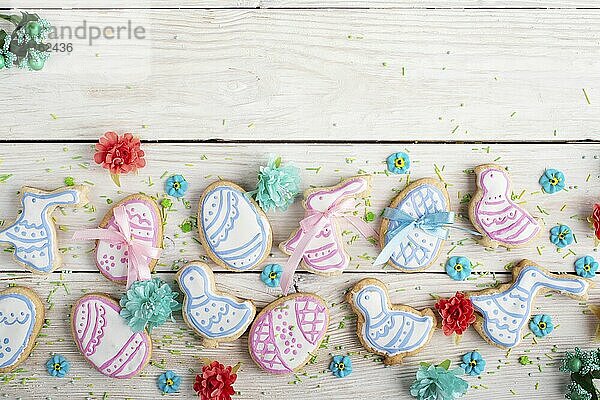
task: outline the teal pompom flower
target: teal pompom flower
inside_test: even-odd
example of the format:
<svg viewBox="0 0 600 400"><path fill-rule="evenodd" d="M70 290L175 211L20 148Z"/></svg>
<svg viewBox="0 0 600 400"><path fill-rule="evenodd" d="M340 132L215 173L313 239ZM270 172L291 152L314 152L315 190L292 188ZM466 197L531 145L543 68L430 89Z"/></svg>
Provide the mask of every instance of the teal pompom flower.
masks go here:
<svg viewBox="0 0 600 400"><path fill-rule="evenodd" d="M558 247L563 248L568 246L574 242L574 236L570 227L566 225L557 225L550 230L550 241Z"/></svg>
<svg viewBox="0 0 600 400"><path fill-rule="evenodd" d="M154 328L163 324L168 320L174 321L172 313L180 309L181 307L180 303L176 300L178 293L171 290L170 286L158 278L154 279L134 282L121 299L120 302L121 309L120 314L127 322L134 332L139 332L147 329L149 333Z"/></svg>
<svg viewBox="0 0 600 400"><path fill-rule="evenodd" d="M535 315L530 322L529 325L530 330L538 337L544 337L550 334L554 330L554 326L552 320L550 316L545 314L541 314L539 315Z"/></svg>
<svg viewBox="0 0 600 400"><path fill-rule="evenodd" d="M54 354L46 363L47 370L50 375L54 377L62 378L66 376L70 369L70 365L66 358L59 354Z"/></svg>
<svg viewBox="0 0 600 400"><path fill-rule="evenodd" d="M0 69L6 68L10 68L14 66L34 71L38 71L42 69L50 54L50 44L44 43L48 36L51 30L51 26L48 21L39 17L37 14L22 12L21 15L10 15L0 14L0 19L7 20L15 26L12 34L0 29Z"/></svg>
<svg viewBox="0 0 600 400"><path fill-rule="evenodd" d="M461 363L461 367L467 375L474 376L478 376L482 374L485 370L486 362L478 351L466 353L463 357L463 363Z"/></svg>
<svg viewBox="0 0 600 400"><path fill-rule="evenodd" d="M276 264L267 264L261 273L261 279L263 283L270 287L276 287L280 285L280 280L282 275L283 269L282 265Z"/></svg>
<svg viewBox="0 0 600 400"><path fill-rule="evenodd" d="M338 378L344 378L352 373L352 363L351 358L347 356L335 355L332 360L329 367L330 371Z"/></svg>
<svg viewBox="0 0 600 400"><path fill-rule="evenodd" d="M447 274L453 279L458 281L462 281L466 279L470 276L472 268L472 264L468 258L461 256L453 256L447 260L445 267Z"/></svg>
<svg viewBox="0 0 600 400"><path fill-rule="evenodd" d="M181 380L180 376L178 376L174 371L168 370L162 374L158 377L157 384L160 390L165 394L174 393L178 391L180 386Z"/></svg>
<svg viewBox="0 0 600 400"><path fill-rule="evenodd" d="M273 209L284 211L293 203L295 198L299 194L300 177L298 168L292 165L283 165L280 157L275 158L271 156L266 166L261 166L259 171L257 188L248 194L256 200L261 208L266 211Z"/></svg>
<svg viewBox="0 0 600 400"><path fill-rule="evenodd" d="M390 155L386 160L387 164L387 168L389 172L396 174L405 174L409 171L411 162L409 157L407 153L401 152L397 152Z"/></svg>
<svg viewBox="0 0 600 400"><path fill-rule="evenodd" d="M463 396L467 391L469 386L467 382L458 376L465 372L462 368L449 369L451 361L447 360L438 366L422 363L417 371L416 378L410 388L411 395L419 400L454 400Z"/></svg>
<svg viewBox="0 0 600 400"><path fill-rule="evenodd" d="M595 277L597 271L599 266L598 262L592 257L587 255L580 258L575 261L575 270L578 275L585 278L591 278Z"/></svg>
<svg viewBox="0 0 600 400"><path fill-rule="evenodd" d="M169 177L166 181L165 186L166 193L170 196L180 198L184 196L188 189L188 183L185 178L181 175L177 174L178 175L173 175Z"/></svg>
<svg viewBox="0 0 600 400"><path fill-rule="evenodd" d="M557 193L565 188L565 179L564 175L561 171L554 169L547 169L541 177L540 176L539 183L543 189L545 193L552 194Z"/></svg>

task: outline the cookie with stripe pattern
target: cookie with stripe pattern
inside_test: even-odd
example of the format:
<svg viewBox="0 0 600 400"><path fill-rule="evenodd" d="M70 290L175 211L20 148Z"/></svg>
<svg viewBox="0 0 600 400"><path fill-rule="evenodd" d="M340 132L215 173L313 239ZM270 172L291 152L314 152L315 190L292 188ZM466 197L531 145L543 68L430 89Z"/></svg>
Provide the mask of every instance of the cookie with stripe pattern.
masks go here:
<svg viewBox="0 0 600 400"><path fill-rule="evenodd" d="M200 241L208 255L215 263L230 270L239 271L249 270L261 264L269 254L272 246L272 230L266 215L254 200L248 195L244 189L234 183L227 181L217 181L207 187L201 196L198 213L198 224Z"/></svg>
<svg viewBox="0 0 600 400"><path fill-rule="evenodd" d="M0 373L10 372L16 368L28 358L35 345L35 341L43 326L45 315L45 310L42 301L34 291L24 286L13 286L0 292Z"/></svg>
<svg viewBox="0 0 600 400"><path fill-rule="evenodd" d="M469 215L471 223L484 237L479 241L483 246L495 248L499 246L510 248L522 247L536 239L542 230L542 224L527 211L511 199L512 183L509 173L501 166L494 164L486 164L475 167L476 182L477 188L469 204Z"/></svg>

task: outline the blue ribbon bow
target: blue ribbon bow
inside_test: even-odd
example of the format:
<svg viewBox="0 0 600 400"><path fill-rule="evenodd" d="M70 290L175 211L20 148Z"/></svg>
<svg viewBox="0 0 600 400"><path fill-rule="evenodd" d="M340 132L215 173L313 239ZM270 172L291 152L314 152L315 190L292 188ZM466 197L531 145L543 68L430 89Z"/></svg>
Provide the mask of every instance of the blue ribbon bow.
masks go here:
<svg viewBox="0 0 600 400"><path fill-rule="evenodd" d="M480 235L479 233L464 228L453 226L455 218L454 212L438 212L422 215L421 217L415 218L397 208L390 208L388 207L384 210L383 217L390 220L398 222L398 226L386 234L391 236L390 240L383 248L373 265L385 264L391 257L393 253L398 247L401 241L407 237L414 229L419 229L430 235L437 237L443 240L447 240L449 235L449 228L453 228L465 231L473 234ZM379 239L384 241L384 238Z"/></svg>

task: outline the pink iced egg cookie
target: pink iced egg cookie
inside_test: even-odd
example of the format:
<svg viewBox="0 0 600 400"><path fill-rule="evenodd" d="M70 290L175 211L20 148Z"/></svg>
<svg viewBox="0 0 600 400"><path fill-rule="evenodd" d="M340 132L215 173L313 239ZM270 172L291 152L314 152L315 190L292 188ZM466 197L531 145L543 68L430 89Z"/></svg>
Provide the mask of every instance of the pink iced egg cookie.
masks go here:
<svg viewBox="0 0 600 400"><path fill-rule="evenodd" d="M290 373L304 366L319 347L327 330L329 321L329 313L324 300L314 294L297 293L279 299L267 306L258 316L251 328L249 336L249 345L250 353L254 361L265 371L276 374L283 374Z"/></svg>
<svg viewBox="0 0 600 400"><path fill-rule="evenodd" d="M90 364L103 374L112 378L126 379L137 375L144 367L149 360L151 353L152 345L150 337L146 332L133 332L120 315L120 307L116 301L106 296L99 294L92 294L81 297L73 307L71 320L73 337L80 351Z"/></svg>
<svg viewBox="0 0 600 400"><path fill-rule="evenodd" d="M162 243L163 230L158 208L155 202L150 198L141 194L137 194L127 197L122 201L115 205L115 207L124 205L131 229L132 237L153 247L161 247ZM127 279L127 274L129 258L129 254L125 245L112 243L102 240L98 240L98 244L96 250L96 264L101 273L106 277L112 281L125 283ZM113 215L113 209L111 209L100 225L99 227L114 230L119 230ZM156 261L148 258L146 261L151 270Z"/></svg>

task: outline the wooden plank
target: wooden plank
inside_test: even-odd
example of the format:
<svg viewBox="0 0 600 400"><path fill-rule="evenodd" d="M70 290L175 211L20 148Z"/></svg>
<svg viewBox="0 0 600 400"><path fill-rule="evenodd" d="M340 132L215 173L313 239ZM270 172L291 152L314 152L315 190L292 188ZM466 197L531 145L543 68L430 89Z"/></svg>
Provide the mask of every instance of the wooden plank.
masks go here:
<svg viewBox="0 0 600 400"><path fill-rule="evenodd" d="M55 53L42 72L6 71L0 76L0 84L16 88L11 93L11 111L3 117L4 140L60 140L93 139L107 129L130 130L148 140L224 140L451 141L558 141L600 138L600 67L600 11L590 10L333 10L121 10L115 11L45 10L43 14L67 36L59 43L73 43L73 53ZM75 30L85 19L87 28L126 27L130 20L133 28L143 27L145 39L95 39L68 39L68 27Z"/></svg>
<svg viewBox="0 0 600 400"><path fill-rule="evenodd" d="M431 267L430 271L443 272L442 265L449 255L463 255L480 264L476 270L482 272L503 272L507 264L528 258L556 271L573 272L573 263L578 257L596 252L592 231L586 220L600 192L600 144L527 144L467 145L429 144L401 145L213 144L161 144L144 144L148 165L136 176L123 176L120 190L112 183L108 173L92 162L93 146L89 144L44 144L43 154L37 144L4 144L0 149L0 174L13 174L1 185L0 198L1 217L9 221L15 218L18 205L16 193L22 185L51 189L63 185L64 177L73 176L76 183L91 183L91 209L65 209L64 215L57 212L60 246L65 252L65 269L77 271L95 271L91 243L74 243L69 240L76 229L96 227L110 206L107 202L115 202L128 194L140 191L161 198L164 194L164 183L169 174L182 173L191 184L185 203L176 201L167 215L165 249L158 268L162 271L176 269L185 261L203 257L204 252L195 239L198 232L183 233L179 226L196 213L198 200L203 190L219 177L232 180L251 190L256 184L256 175L260 165L264 165L270 154L280 154L285 161L294 163L302 170L302 187L334 185L343 178L362 173L374 174L373 191L368 208L361 204L356 207L360 215L371 210L376 216L406 184L406 176L386 175L385 159L391 152L408 151L412 160L410 179L441 176L447 184L453 208L460 216L462 227L471 227L462 216L467 215L466 196L474 190L474 177L467 171L480 164L494 162L507 166L513 173L514 193L533 215L541 218L548 229L558 223L570 225L577 238L577 243L560 252L549 242L547 233L543 232L538 243L522 249L489 251L477 244L466 234L453 232L451 242L443 249L437 265ZM349 234L344 236L353 259L350 270L360 272L378 272L383 268L370 265L379 250L363 239L352 240L355 232L348 226ZM270 212L275 245L286 239L303 215L303 210L298 200L286 213ZM561 168L566 176L568 190L554 195L542 194L538 181L545 168ZM0 271L21 271L9 252L0 252ZM269 262L283 263L287 258L274 246ZM371 224L377 230L379 225L378 220Z"/></svg>
<svg viewBox="0 0 600 400"><path fill-rule="evenodd" d="M120 297L122 290L95 273L64 274L61 281L55 275L48 277L33 277L29 274L20 274L15 277L0 273L0 290L10 282L29 285L45 300L51 291L58 288L51 297L52 308L47 315L51 326L44 328L32 355L23 366L24 372L0 376L0 392L8 398L24 397L27 392L55 398L67 392L71 398L109 399L118 398L153 399L160 397L155 381L164 368L175 370L183 379L180 395L172 398L193 398L192 385L195 374L200 368L199 357L216 359L226 364L243 363L235 387L239 394L236 399L287 398L292 399L345 397L350 392L354 398L366 398L376 391L378 399L410 399L409 388L421 361L440 362L447 358L457 365L464 353L477 349L487 361L487 370L480 378L464 377L472 385L465 399L512 399L533 394L538 398L562 399L569 376L558 372L558 362L563 352L577 346L590 347L598 319L584 314L586 307L568 298L556 295L537 302L534 313L549 313L558 328L548 337L535 342L529 337L509 353L486 344L472 329L466 332L459 344L437 331L428 347L421 354L406 359L404 364L388 368L362 348L355 334L355 321L347 305L343 303L343 293L365 275L350 273L330 280L325 286L322 279L308 274L299 285L299 290L318 293L330 304L331 319L328 344L317 352L315 363L308 366L296 376L275 376L261 372L251 360L247 352L247 335L219 349L204 349L199 346L199 341L183 322L180 315L176 315L176 323L168 323L153 331L154 348L151 365L144 370L142 375L130 380L110 380L92 369L78 352L70 335L68 315L72 304L86 292L97 291ZM457 283L444 276L425 274L407 276L372 274L390 285L392 301L408 303L416 308L433 307L434 301L429 294L451 295L457 288ZM239 279L239 275L218 273L217 284L225 290L234 290L238 295L255 300L260 308L276 298L275 292L267 291L258 279L250 281ZM52 353L61 353L71 362L72 369L67 378L58 382L46 374L45 363ZM326 370L332 355L350 353L353 361L353 374L341 382ZM526 366L519 365L518 357L526 354L534 364ZM473 282L459 283L461 290L475 289ZM598 302L600 294L596 289L591 294L590 302ZM174 274L160 274L163 279L170 281Z"/></svg>

